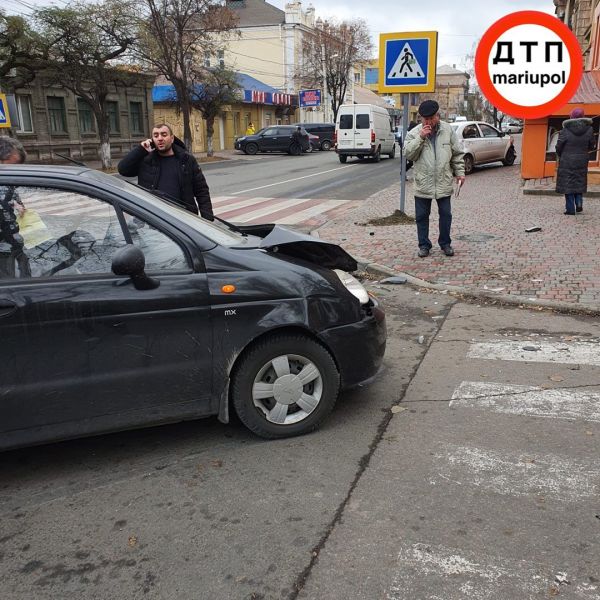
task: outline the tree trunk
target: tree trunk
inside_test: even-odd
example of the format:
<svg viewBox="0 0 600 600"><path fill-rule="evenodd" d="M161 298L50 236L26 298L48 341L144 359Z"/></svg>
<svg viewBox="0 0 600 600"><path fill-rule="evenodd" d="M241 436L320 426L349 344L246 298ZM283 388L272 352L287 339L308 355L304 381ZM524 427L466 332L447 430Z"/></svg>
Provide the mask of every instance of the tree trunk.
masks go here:
<svg viewBox="0 0 600 600"><path fill-rule="evenodd" d="M97 123L100 142L99 156L102 164L102 170L106 171L112 168L111 151L109 132L109 124L108 115L103 112L95 115Z"/></svg>
<svg viewBox="0 0 600 600"><path fill-rule="evenodd" d="M185 95L179 94L181 111L183 119L183 129L184 143L188 152L192 153L193 141L190 120L192 107L186 90Z"/></svg>
<svg viewBox="0 0 600 600"><path fill-rule="evenodd" d="M207 157L212 157L214 153L213 146L214 124L214 117L209 117L206 119L207 127Z"/></svg>

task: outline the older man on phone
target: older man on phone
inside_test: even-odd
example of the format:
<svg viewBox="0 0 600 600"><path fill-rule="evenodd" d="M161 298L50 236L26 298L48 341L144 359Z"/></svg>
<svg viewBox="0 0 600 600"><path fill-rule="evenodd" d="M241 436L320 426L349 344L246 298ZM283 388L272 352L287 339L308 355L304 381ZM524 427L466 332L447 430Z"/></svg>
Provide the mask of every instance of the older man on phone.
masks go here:
<svg viewBox="0 0 600 600"><path fill-rule="evenodd" d="M438 243L445 256L454 256L454 250L451 245L450 229L452 220L451 201L454 179L459 187L465 182L464 153L460 147L456 134L450 125L440 120L438 103L433 100L426 100L420 104L418 111L422 119L422 123L408 132L404 146L405 157L414 163L414 178L415 210L419 248L418 256L423 258L428 256L432 247L429 237L429 218L433 199L437 201L439 217L439 232Z"/></svg>

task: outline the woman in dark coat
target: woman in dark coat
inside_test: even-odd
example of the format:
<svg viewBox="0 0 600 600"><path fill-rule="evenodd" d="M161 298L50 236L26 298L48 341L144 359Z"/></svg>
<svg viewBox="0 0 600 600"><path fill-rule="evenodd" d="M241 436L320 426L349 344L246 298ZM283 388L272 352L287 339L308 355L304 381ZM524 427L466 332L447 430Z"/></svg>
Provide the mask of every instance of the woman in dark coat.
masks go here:
<svg viewBox="0 0 600 600"><path fill-rule="evenodd" d="M587 190L587 183L588 161L595 147L595 143L591 118L584 118L584 112L582 108L574 108L570 114L570 119L563 121L563 127L559 135L556 145L556 152L559 159L557 174L556 191L565 195L566 202L564 215L572 215L583 210L583 195Z"/></svg>

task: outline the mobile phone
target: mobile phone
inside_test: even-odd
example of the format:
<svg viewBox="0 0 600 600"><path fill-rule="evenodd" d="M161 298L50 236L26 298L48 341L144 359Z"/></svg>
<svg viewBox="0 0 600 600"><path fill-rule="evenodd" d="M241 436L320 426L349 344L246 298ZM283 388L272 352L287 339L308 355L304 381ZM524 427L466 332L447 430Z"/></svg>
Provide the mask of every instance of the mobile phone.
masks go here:
<svg viewBox="0 0 600 600"><path fill-rule="evenodd" d="M154 150L155 148L156 150L156 146L153 140L151 140L150 143L150 148Z"/></svg>

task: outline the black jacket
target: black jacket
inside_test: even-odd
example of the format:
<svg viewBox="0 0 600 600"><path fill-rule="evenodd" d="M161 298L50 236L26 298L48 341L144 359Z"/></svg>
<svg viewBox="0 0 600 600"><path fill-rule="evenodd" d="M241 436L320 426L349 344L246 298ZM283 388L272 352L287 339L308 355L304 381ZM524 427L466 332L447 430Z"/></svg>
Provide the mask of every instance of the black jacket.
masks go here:
<svg viewBox="0 0 600 600"><path fill-rule="evenodd" d="M588 162L595 147L595 143L591 119L587 118L565 119L556 146L556 152L559 158L556 185L556 192L564 194L585 193L587 189L587 182Z"/></svg>
<svg viewBox="0 0 600 600"><path fill-rule="evenodd" d="M182 197L177 199L178 203L187 210L208 219L213 220L213 212L208 185L195 157L186 150L184 144L176 137L172 147L180 166L179 175L180 179L179 184L182 191ZM138 176L138 185L150 190L157 190L160 174L160 164L161 158L156 151L147 152L142 145L138 145L122 158L118 165L118 170L121 175L128 177Z"/></svg>

